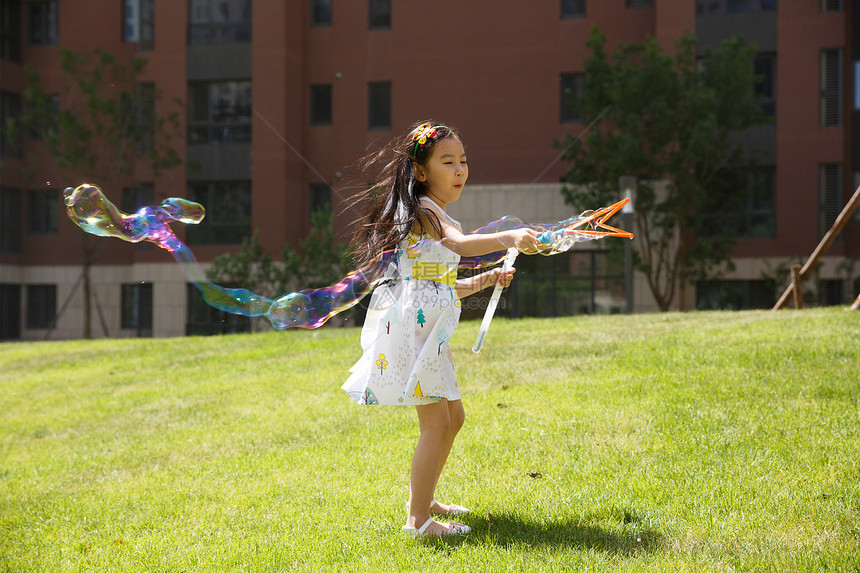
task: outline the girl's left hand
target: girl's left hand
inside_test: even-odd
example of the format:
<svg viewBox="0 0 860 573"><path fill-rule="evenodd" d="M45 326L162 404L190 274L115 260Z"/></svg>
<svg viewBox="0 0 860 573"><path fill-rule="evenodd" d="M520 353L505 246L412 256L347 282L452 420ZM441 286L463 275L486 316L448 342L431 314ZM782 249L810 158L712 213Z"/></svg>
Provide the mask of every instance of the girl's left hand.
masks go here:
<svg viewBox="0 0 860 573"><path fill-rule="evenodd" d="M513 274L517 271L513 267L503 273L501 268L494 269L487 274L491 274L489 285L487 286L494 286L498 284L505 288L509 286L513 279Z"/></svg>

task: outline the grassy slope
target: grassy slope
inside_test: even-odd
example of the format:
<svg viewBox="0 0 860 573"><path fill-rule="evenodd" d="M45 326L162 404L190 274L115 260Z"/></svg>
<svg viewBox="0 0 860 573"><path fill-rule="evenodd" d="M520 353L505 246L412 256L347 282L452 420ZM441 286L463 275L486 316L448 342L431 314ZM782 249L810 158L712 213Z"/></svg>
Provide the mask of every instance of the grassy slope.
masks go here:
<svg viewBox="0 0 860 573"><path fill-rule="evenodd" d="M358 354L358 330L339 329L203 338L51 342L0 345L0 571L242 571L581 570L666 571L689 570L857 570L860 514L858 344L860 337L857 314L833 310L645 315L494 322L482 355L469 351L478 324L463 323L453 343L468 418L440 487L440 499L472 506L473 535L463 541L411 542L401 535L411 452L418 429L411 408L358 408L338 388Z"/></svg>

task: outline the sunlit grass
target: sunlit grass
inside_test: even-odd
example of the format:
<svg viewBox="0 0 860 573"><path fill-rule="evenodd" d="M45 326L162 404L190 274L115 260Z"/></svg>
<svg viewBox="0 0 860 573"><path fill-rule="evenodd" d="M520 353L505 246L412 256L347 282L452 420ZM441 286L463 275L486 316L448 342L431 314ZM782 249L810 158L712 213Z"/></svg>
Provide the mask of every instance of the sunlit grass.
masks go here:
<svg viewBox="0 0 860 573"><path fill-rule="evenodd" d="M198 338L0 344L0 571L453 571L598 570L639 571L856 571L860 566L860 465L857 461L860 408L858 314L835 309L779 312L703 313L495 321L481 355L470 352L478 324L464 322L452 342L468 418L440 487L440 498L472 507L472 536L456 541L414 542L402 536L409 463L418 430L411 408L357 407L339 388L359 352L356 328Z"/></svg>

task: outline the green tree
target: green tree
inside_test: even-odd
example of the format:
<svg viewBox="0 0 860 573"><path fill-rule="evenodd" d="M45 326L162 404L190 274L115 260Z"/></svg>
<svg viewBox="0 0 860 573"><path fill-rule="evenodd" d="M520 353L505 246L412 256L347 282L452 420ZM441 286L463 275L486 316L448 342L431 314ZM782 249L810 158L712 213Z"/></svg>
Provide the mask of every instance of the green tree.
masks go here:
<svg viewBox="0 0 860 573"><path fill-rule="evenodd" d="M278 263L260 244L257 233L242 242L240 249L235 254L225 254L215 258L207 271L208 279L216 283L238 288L244 288L273 299L285 294L305 289L323 288L335 284L351 270L352 258L349 248L338 241L333 229L333 220L329 206L315 210L311 217L311 231L301 242L298 250L287 244L281 249L281 259Z"/></svg>
<svg viewBox="0 0 860 573"><path fill-rule="evenodd" d="M11 141L23 142L24 133L39 139L63 177L70 182L94 182L107 189L115 189L132 181L134 170L140 164L148 166L154 176L181 163L180 155L172 145L183 137L182 101L174 100L177 110L166 113L157 113L157 103L162 97L155 85L140 80L148 61L140 56L122 61L112 53L98 48L91 52L76 52L63 48L60 52L60 68L65 79L62 92L54 96L43 87L40 76L30 67L26 68L27 86L23 92L24 107L19 117L13 118L3 127ZM86 233L80 233L83 255L82 272L84 295L84 314L83 337L91 338L91 287L89 271L96 257L100 240ZM33 178L39 166L37 156L31 155L25 168L27 176Z"/></svg>
<svg viewBox="0 0 860 573"><path fill-rule="evenodd" d="M351 251L348 246L339 241L334 231L331 208L326 205L316 210L311 216L311 228L307 237L301 241L298 251L285 244L282 250L282 257L285 263L285 271L293 280L294 290L320 288L327 287L339 281L353 266Z"/></svg>
<svg viewBox="0 0 860 573"><path fill-rule="evenodd" d="M740 215L748 197L748 179L756 158L739 141L738 135L747 128L769 121L755 94L756 77L753 70L754 46L737 37L726 40L715 50L706 50L701 58L696 58L697 40L692 34L681 37L673 53L663 54L659 44L653 37L642 43L620 45L611 58L606 51L607 37L595 26L586 45L593 51L585 64L585 82L575 105L586 124L602 118L588 135L578 141L569 136L561 145L567 149L562 158L570 162L564 194L568 202L579 207L603 205L618 200L620 176L636 177L634 262L647 277L649 286L660 309L668 311L678 286L712 277L731 266L730 253L737 240Z"/></svg>

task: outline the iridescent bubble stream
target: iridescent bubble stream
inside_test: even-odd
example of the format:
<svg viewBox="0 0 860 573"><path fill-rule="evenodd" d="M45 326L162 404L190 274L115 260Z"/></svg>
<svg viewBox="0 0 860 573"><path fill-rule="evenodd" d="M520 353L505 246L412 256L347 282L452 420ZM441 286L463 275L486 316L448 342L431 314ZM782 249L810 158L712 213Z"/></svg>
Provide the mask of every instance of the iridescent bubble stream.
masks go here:
<svg viewBox="0 0 860 573"><path fill-rule="evenodd" d="M158 206L144 207L132 214L123 213L107 198L98 185L86 184L64 190L64 197L67 213L71 220L86 232L99 236L114 237L131 242L150 241L170 252L183 269L189 279L200 291L208 304L222 311L251 317L266 316L276 329L319 327L336 314L352 307L382 280L396 277L396 250L384 252L365 266L350 273L335 285L286 294L274 300L245 289L221 287L207 280L192 251L175 236L169 224L176 221L188 224L199 224L205 216L205 209L200 204L180 198L167 198ZM548 225L530 225L517 218L506 216L473 232L490 233L525 227L535 229L544 245L539 254L550 255L569 250L575 243L609 236L592 231L571 231L573 225L592 224L584 217L576 217ZM506 250L477 257L462 257L460 267L477 268L495 265L505 258ZM423 240L415 246L420 250Z"/></svg>

